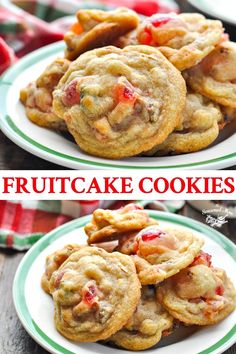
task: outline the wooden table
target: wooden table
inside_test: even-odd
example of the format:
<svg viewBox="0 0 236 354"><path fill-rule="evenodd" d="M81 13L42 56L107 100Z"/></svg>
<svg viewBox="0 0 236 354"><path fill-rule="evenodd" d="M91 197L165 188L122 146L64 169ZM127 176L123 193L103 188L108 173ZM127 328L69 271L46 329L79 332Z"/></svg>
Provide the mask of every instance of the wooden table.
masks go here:
<svg viewBox="0 0 236 354"><path fill-rule="evenodd" d="M46 354L47 352L38 345L36 343L26 332L22 326L17 316L13 305L11 291L12 293L12 284L15 272L24 254L23 252L18 252L0 249L0 312L1 316L0 337L0 353L3 354ZM221 231L236 243L236 220L231 220L230 222L224 225ZM179 213L181 214L192 217L193 219L205 222L205 216L188 205L185 205L184 209ZM231 354L236 354L236 344L224 353Z"/></svg>

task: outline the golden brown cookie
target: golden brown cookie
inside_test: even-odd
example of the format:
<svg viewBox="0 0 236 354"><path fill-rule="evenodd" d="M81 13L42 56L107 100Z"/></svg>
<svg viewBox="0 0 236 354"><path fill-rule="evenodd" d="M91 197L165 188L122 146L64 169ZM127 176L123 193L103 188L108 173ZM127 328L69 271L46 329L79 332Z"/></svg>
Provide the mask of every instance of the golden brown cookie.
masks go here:
<svg viewBox="0 0 236 354"><path fill-rule="evenodd" d="M61 80L58 87L54 92L53 108L56 114L65 119L69 130L82 150L92 155L108 158L117 159L135 155L148 150L157 144L162 143L180 122L186 98L186 89L184 80L178 70L154 47L141 46L130 46L123 49L108 47L93 50L82 55L74 62Z"/></svg>
<svg viewBox="0 0 236 354"><path fill-rule="evenodd" d="M157 221L149 217L148 213L140 205L131 203L117 210L101 209L96 209L93 213L92 221L85 225L84 230L88 237L88 244L103 242L120 238L135 231L138 231L148 226L153 224L157 224Z"/></svg>
<svg viewBox="0 0 236 354"><path fill-rule="evenodd" d="M156 284L172 276L193 262L194 258L199 252L204 242L201 238L184 229L176 229L170 228L160 229L159 225L154 225L141 230L135 238L135 243L136 255L131 256L134 260L141 285Z"/></svg>
<svg viewBox="0 0 236 354"><path fill-rule="evenodd" d="M55 324L57 329L62 335L71 340L81 342L97 342L95 341L106 339L122 328L135 310L140 298L140 283L137 276L134 264L131 258L118 252L108 253L102 249L94 247L85 247L79 251L72 254L62 265L59 269L52 274L50 285L50 290L53 296L55 307Z"/></svg>
<svg viewBox="0 0 236 354"><path fill-rule="evenodd" d="M118 240L117 251L128 255L135 254L136 252L136 244L135 239L139 231L135 231L137 232L127 232L127 233L120 236Z"/></svg>
<svg viewBox="0 0 236 354"><path fill-rule="evenodd" d="M170 332L173 324L173 320L172 316L168 314L156 299L155 289L147 286L142 288L141 294L141 299L135 311L132 316L123 328L112 336L109 340L118 346L133 351L147 349L157 344L161 340L162 336Z"/></svg>
<svg viewBox="0 0 236 354"><path fill-rule="evenodd" d="M188 325L211 325L219 322L229 315L236 308L236 292L233 285L223 269L216 268L212 267L210 262L196 262L196 263L180 271L179 273L168 279L161 285L157 289L157 295L158 299L161 303L173 317Z"/></svg>
<svg viewBox="0 0 236 354"><path fill-rule="evenodd" d="M68 244L61 249L56 251L51 254L47 256L46 261L45 268L45 272L42 277L41 281L41 285L44 291L48 293L50 293L49 287L49 283L53 272L57 270L72 253L77 251L81 249L83 246L75 244Z"/></svg>
<svg viewBox="0 0 236 354"><path fill-rule="evenodd" d="M182 71L197 64L208 54L209 54L220 41L222 36L223 30L221 21L209 20L202 15L195 13L185 13L177 15L173 13L170 14L156 14L144 20L139 26L137 30L137 38L140 44L150 45L158 47L161 51L178 69Z"/></svg>
<svg viewBox="0 0 236 354"><path fill-rule="evenodd" d="M139 16L133 11L126 8L117 8L116 10L110 11L94 10L90 9L80 10L77 13L77 18L78 22L72 25L71 29L66 33L64 39L67 46L65 53L65 57L70 60L74 60L81 54L87 51L112 44L115 40L136 28L139 23Z"/></svg>
<svg viewBox="0 0 236 354"><path fill-rule="evenodd" d="M20 90L20 98L21 102L25 105L26 109L26 114L29 119L34 123L40 126L57 130L67 131L66 125L63 119L59 118L52 110L52 93L54 89L57 85L62 76L63 76L71 63L67 60L62 58L58 58L50 64L39 77L36 81L31 83L25 88Z"/></svg>
<svg viewBox="0 0 236 354"><path fill-rule="evenodd" d="M186 105L183 114L183 123L172 133L169 136L163 143L144 153L145 156L162 156L170 153L173 154L178 154L198 151L205 148L215 141L218 136L221 125L225 122L219 106L203 96L199 94L191 93L187 93Z"/></svg>
<svg viewBox="0 0 236 354"><path fill-rule="evenodd" d="M196 66L186 71L184 75L187 81L188 85L196 91L218 103L232 108L236 108L236 43L228 41L224 41L200 63Z"/></svg>

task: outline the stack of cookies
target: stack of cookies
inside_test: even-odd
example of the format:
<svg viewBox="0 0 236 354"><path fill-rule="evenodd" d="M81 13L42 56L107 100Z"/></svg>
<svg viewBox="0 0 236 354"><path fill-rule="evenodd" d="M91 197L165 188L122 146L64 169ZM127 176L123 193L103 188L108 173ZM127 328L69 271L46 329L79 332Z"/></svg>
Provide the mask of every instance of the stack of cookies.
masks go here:
<svg viewBox="0 0 236 354"><path fill-rule="evenodd" d="M118 159L137 155L154 156L192 152L205 148L214 142L225 125L236 119L236 44L230 41L220 21L207 19L199 14L157 14L141 20L135 12L125 8L120 8L113 11L81 10L77 12L77 21L65 35L66 48L64 58L56 59L34 83L21 90L20 98L26 108L26 113L29 119L39 125L58 130L68 130L80 148L91 155L107 158Z"/></svg>
<svg viewBox="0 0 236 354"><path fill-rule="evenodd" d="M160 227L157 221L150 218L147 212L140 206L136 204L130 204L116 211L97 209L93 214L92 220L85 226L84 230L88 237L88 245L68 245L48 256L46 260L46 269L41 282L43 289L53 297L55 312L54 320L56 328L65 337L76 342L91 342L104 341L129 350L144 350L157 344L163 336L169 335L174 329L176 324L205 326L214 324L220 321L230 314L236 308L236 292L230 280L224 270L212 266L211 256L202 250L203 242L202 238L182 228L166 228Z"/></svg>

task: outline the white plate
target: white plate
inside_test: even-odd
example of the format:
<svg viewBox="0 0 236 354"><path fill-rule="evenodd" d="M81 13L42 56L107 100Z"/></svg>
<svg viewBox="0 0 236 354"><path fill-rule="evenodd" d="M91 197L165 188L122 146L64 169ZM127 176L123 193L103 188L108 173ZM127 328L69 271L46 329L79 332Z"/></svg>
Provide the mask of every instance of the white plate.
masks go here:
<svg viewBox="0 0 236 354"><path fill-rule="evenodd" d="M136 157L120 160L110 160L91 156L81 151L75 143L70 141L60 134L38 126L32 123L27 119L23 105L19 101L19 93L20 89L36 78L55 57L62 55L64 43L60 42L45 47L34 52L26 56L10 69L3 77L0 83L0 125L3 132L14 142L29 152L54 163L67 167L77 169L150 169L218 169L234 165L236 162L236 153L235 149L236 143L236 129L228 126L223 135L218 139L218 143L202 151L194 153L176 156L156 157Z"/></svg>
<svg viewBox="0 0 236 354"><path fill-rule="evenodd" d="M234 0L188 0L190 4L199 10L205 13L223 21L236 25L236 1Z"/></svg>
<svg viewBox="0 0 236 354"><path fill-rule="evenodd" d="M53 302L50 296L43 291L40 286L40 280L44 271L45 257L52 252L68 243L78 243L83 244L87 241L82 227L90 220L90 216L79 219L66 224L53 231L36 243L23 259L16 273L13 286L13 295L15 307L18 315L23 325L29 334L43 347L52 353L67 354L87 354L91 353L102 354L127 354L129 351L119 349L107 346L97 343L75 343L66 339L56 331L53 321ZM184 327L181 333L174 333L159 343L157 347L149 349L147 352L151 354L174 354L178 353L199 354L222 353L236 341L235 311L229 316L217 325L201 328ZM165 225L190 229L193 233L200 234L205 240L204 250L212 254L214 265L224 268L236 286L236 275L235 271L236 249L235 245L224 236L213 229L203 224L188 218L164 212L158 212L150 211L149 214L160 222L160 225ZM177 336L180 339L176 342Z"/></svg>

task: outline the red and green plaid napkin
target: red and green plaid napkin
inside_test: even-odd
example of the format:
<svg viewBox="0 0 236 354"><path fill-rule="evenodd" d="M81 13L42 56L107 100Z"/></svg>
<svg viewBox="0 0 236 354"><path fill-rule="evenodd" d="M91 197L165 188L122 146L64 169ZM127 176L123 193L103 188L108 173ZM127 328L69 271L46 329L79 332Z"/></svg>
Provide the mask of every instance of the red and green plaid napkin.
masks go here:
<svg viewBox="0 0 236 354"><path fill-rule="evenodd" d="M116 209L130 202L128 201L43 201L8 201L0 200L0 247L11 248L19 250L24 250L29 248L38 240L47 233L57 227L71 220L91 213L98 208L105 208ZM166 210L174 212L181 208L184 204L184 201L167 201L163 202L153 201L142 201L141 204L150 208L164 211Z"/></svg>
<svg viewBox="0 0 236 354"><path fill-rule="evenodd" d="M160 13L173 11L178 12L178 7L173 0L11 0L0 0L0 74L2 73L19 58L31 51L46 45L63 39L63 35L69 26L75 19L75 14L77 10L85 8L94 8L106 10L114 8L118 6L126 6L134 10L143 15L149 16L155 13L160 12Z"/></svg>

